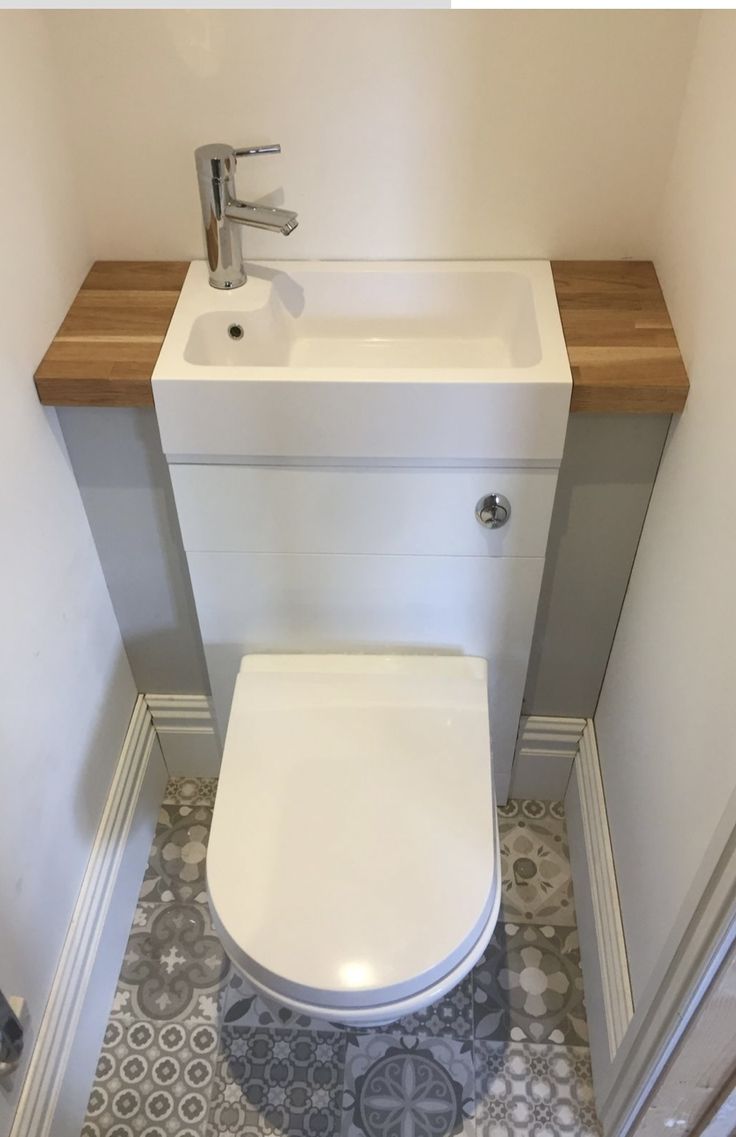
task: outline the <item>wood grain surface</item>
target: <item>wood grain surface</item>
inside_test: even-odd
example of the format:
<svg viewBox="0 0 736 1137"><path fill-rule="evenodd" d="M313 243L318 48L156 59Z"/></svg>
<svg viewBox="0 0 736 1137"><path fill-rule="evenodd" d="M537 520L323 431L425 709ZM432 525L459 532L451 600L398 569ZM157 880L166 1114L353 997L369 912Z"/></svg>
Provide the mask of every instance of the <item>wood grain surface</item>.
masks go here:
<svg viewBox="0 0 736 1137"><path fill-rule="evenodd" d="M689 389L688 378L653 264L645 261L553 261L552 270L573 380L572 412L641 413L675 413L683 410Z"/></svg>
<svg viewBox="0 0 736 1137"><path fill-rule="evenodd" d="M132 262L98 262L94 264L35 374L36 385L41 401L49 405L153 406L151 376L189 266L188 262Z"/></svg>

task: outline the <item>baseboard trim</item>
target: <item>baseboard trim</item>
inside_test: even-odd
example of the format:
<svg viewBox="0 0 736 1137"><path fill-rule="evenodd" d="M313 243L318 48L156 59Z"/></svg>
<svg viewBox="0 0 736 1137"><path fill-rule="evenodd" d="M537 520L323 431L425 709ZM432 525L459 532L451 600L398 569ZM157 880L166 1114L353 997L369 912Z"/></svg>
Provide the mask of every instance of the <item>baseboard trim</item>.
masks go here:
<svg viewBox="0 0 736 1137"><path fill-rule="evenodd" d="M571 805L572 826L568 821L576 902L582 901L581 908L592 910L595 943L587 948L594 946L598 967L589 966L585 984L596 985L600 978L600 999L604 1015L610 1061L614 1057L633 1017L634 1009L628 962L614 861L594 726L592 720L588 720L582 735L574 767L576 799ZM591 935L583 917L581 929L581 948L585 955L584 934ZM582 835L583 849L572 850L572 846Z"/></svg>
<svg viewBox="0 0 736 1137"><path fill-rule="evenodd" d="M145 699L159 740L166 765L170 776L207 777L217 777L221 762L221 749L209 698L202 695L146 694Z"/></svg>
<svg viewBox="0 0 736 1137"><path fill-rule="evenodd" d="M128 934L167 776L145 698L138 696L93 846L19 1099L10 1137L78 1137Z"/></svg>
<svg viewBox="0 0 736 1137"><path fill-rule="evenodd" d="M511 796L519 798L534 798L540 800L560 800L564 798L582 733L586 724L586 719L551 716L528 716L522 718L515 752L511 784Z"/></svg>
<svg viewBox="0 0 736 1137"><path fill-rule="evenodd" d="M624 1136L638 1127L662 1077L666 1077L679 1045L687 1042L689 1030L693 1029L695 1037L702 1027L708 1040L707 1020L702 1017L709 995L722 967L736 949L736 794L735 790L729 798L666 946L650 982L637 1000L634 1018L608 1077L606 1091L596 1103L605 1132Z"/></svg>

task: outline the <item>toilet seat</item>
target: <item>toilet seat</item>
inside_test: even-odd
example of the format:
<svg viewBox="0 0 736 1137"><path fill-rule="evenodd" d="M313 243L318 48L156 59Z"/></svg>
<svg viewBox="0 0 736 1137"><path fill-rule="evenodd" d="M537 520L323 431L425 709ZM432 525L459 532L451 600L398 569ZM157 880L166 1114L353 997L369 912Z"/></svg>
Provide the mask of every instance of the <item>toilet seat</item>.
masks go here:
<svg viewBox="0 0 736 1137"><path fill-rule="evenodd" d="M482 953L496 922L500 900L500 867L492 783L485 660L443 656L245 656L236 683L215 806L207 861L208 889L214 923L234 964L263 994L311 1016L364 1025L386 1022L431 1003L457 983Z"/></svg>

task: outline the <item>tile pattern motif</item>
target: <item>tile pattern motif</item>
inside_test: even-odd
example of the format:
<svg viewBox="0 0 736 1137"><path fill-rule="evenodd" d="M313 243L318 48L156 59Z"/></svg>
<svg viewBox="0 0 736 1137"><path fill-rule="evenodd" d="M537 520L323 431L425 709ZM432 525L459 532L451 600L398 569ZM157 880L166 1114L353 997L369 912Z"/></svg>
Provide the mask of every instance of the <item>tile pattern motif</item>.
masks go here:
<svg viewBox="0 0 736 1137"><path fill-rule="evenodd" d="M461 1133L473 1134L475 1105L473 1051L472 1042L441 1038L347 1033L346 1047L342 1137L453 1137Z"/></svg>
<svg viewBox="0 0 736 1137"><path fill-rule="evenodd" d="M330 1031L335 1029L334 1025L326 1021L312 1018L275 1003L266 1002L242 976L233 972L224 996L223 1022L225 1027L234 1027L289 1028L316 1031Z"/></svg>
<svg viewBox="0 0 736 1137"><path fill-rule="evenodd" d="M433 1006L385 1027L356 1030L309 1018L268 1003L233 970L212 928L204 888L204 863L216 788L215 779L177 778L168 785L90 1098L82 1137L484 1137L601 1137L593 1102L579 954L562 806L517 800L498 810L502 849L503 915L484 956L460 985Z"/></svg>
<svg viewBox="0 0 736 1137"><path fill-rule="evenodd" d="M485 1137L569 1137L599 1137L600 1132L594 1107L590 1063L587 1049L549 1045L529 1045L481 1042L475 1042L477 1131Z"/></svg>
<svg viewBox="0 0 736 1137"><path fill-rule="evenodd" d="M212 807L201 805L167 803L161 807L154 842L139 899L151 902L192 901L202 904L207 904L205 876L206 853L212 817Z"/></svg>
<svg viewBox="0 0 736 1137"><path fill-rule="evenodd" d="M215 1089L211 1104L208 1137L218 1137L222 1134L257 1135L264 1133L282 1134L286 1137L331 1137L336 1129L340 1105L343 1065L344 1038L341 1032L223 1027L217 1064Z"/></svg>
<svg viewBox="0 0 736 1137"><path fill-rule="evenodd" d="M400 1035L470 1038L474 1032L472 1015L473 991L472 976L468 975L447 995L424 1010L404 1017L384 1027L372 1027L366 1033L389 1033ZM318 1031L335 1029L337 1024L301 1015L282 1006L270 1005L239 975L233 974L225 995L223 1020L225 1025L276 1027L289 1026Z"/></svg>
<svg viewBox="0 0 736 1137"><path fill-rule="evenodd" d="M134 924L120 973L116 1002L117 1009L153 1021L215 1021L224 982L229 973L230 965L222 947L213 932L208 911L204 905L174 902L157 905L140 903L135 915Z"/></svg>
<svg viewBox="0 0 736 1137"><path fill-rule="evenodd" d="M513 800L499 810L499 828L502 863L502 912L505 919L518 923L544 923L556 926L576 926L563 807L560 803Z"/></svg>
<svg viewBox="0 0 736 1137"><path fill-rule="evenodd" d="M164 804L213 806L217 789L217 778L200 778L176 777L169 780L165 791Z"/></svg>
<svg viewBox="0 0 736 1137"><path fill-rule="evenodd" d="M575 929L505 923L497 926L483 959L475 969L474 998L475 1038L502 1041L549 1042L568 1045L588 1045L577 933Z"/></svg>
<svg viewBox="0 0 736 1137"><path fill-rule="evenodd" d="M198 1024L189 1028L179 1023L155 1024L149 1021L112 1019L107 1025L82 1137L123 1137L145 1133L145 1137L203 1137L208 1114L214 1057L218 1044L218 1031L212 1024Z"/></svg>

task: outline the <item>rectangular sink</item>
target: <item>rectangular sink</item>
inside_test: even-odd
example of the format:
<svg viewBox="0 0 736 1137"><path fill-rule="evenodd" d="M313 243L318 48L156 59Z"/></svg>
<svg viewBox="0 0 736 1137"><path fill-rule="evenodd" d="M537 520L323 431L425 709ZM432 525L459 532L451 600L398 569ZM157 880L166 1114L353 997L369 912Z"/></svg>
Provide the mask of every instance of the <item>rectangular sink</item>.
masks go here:
<svg viewBox="0 0 736 1137"><path fill-rule="evenodd" d="M571 379L549 263L537 261L469 262L274 262L249 265L247 284L231 292L212 290L204 261L191 265L152 378L163 445L170 458L339 458L451 460L527 459L559 461L571 389Z"/></svg>
<svg viewBox="0 0 736 1137"><path fill-rule="evenodd" d="M299 370L323 368L370 372L414 368L459 372L468 368L492 370L534 366L541 361L541 348L531 284L527 276L515 271L462 271L454 266L445 271L418 270L409 264L404 271L391 271L383 266L360 271L354 266L288 266L287 270L254 268L246 285L212 309L213 291L199 297L184 349L184 359L191 365L242 368L270 367ZM243 336L235 340L227 331L235 321Z"/></svg>

